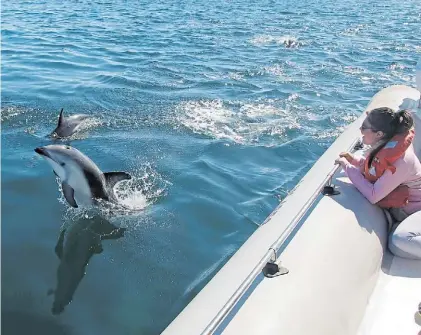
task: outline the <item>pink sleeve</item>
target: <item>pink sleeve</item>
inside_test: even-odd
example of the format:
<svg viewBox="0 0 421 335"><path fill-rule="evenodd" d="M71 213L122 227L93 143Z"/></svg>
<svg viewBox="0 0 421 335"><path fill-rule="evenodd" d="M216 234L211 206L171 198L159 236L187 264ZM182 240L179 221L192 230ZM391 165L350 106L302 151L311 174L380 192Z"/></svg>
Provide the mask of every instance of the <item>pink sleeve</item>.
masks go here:
<svg viewBox="0 0 421 335"><path fill-rule="evenodd" d="M354 155L354 158L351 163L354 166L362 168L364 165L366 159L367 158L363 156L359 156L355 157Z"/></svg>
<svg viewBox="0 0 421 335"><path fill-rule="evenodd" d="M349 178L354 185L373 205L385 197L398 186L405 182L409 171L408 166L402 159L400 159L394 163L396 170L394 174L389 170L386 170L384 174L373 184L367 180L361 172L360 169L348 163L344 168L344 169Z"/></svg>

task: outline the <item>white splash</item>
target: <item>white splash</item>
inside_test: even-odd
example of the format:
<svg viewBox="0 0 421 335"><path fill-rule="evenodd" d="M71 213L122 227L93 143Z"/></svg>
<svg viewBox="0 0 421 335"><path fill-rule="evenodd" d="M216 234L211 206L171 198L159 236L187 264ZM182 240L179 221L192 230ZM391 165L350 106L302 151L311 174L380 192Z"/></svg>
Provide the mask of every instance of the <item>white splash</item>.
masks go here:
<svg viewBox="0 0 421 335"><path fill-rule="evenodd" d="M137 185L133 185L133 181L130 186L126 184L130 184L131 180L129 181L125 181L120 183L115 187L114 192L119 204L130 210L136 211L140 211L147 207L148 203L147 198L143 190Z"/></svg>
<svg viewBox="0 0 421 335"><path fill-rule="evenodd" d="M22 107L16 106L6 106L1 108L1 122L4 122L14 118L22 114L31 112L31 109L26 109Z"/></svg>
<svg viewBox="0 0 421 335"><path fill-rule="evenodd" d="M365 70L363 68L355 66L346 66L343 68L343 72L345 73L354 74L360 74L365 72Z"/></svg>
<svg viewBox="0 0 421 335"><path fill-rule="evenodd" d="M142 167L132 175L132 179L123 181L117 184L114 188L114 193L118 201L118 204L122 206L129 211L143 211L148 206L155 202L158 198L164 195L167 187L170 183L162 178L150 165L147 165Z"/></svg>
<svg viewBox="0 0 421 335"><path fill-rule="evenodd" d="M276 76L280 77L285 76L285 72L283 67L279 64L276 64L272 65L263 67L262 71L258 73L261 74L265 74L265 73Z"/></svg>
<svg viewBox="0 0 421 335"><path fill-rule="evenodd" d="M359 25L355 25L357 26L347 28L346 30L342 32L342 35L351 36L357 35L358 34L362 31L368 27L368 25L360 24Z"/></svg>
<svg viewBox="0 0 421 335"><path fill-rule="evenodd" d="M263 46L272 44L276 44L278 45L282 44L286 47L289 48L293 48L298 47L303 45L303 43L299 41L296 37L287 35L283 36L263 35L259 35L254 37L250 40L251 45L252 44L258 46Z"/></svg>
<svg viewBox="0 0 421 335"><path fill-rule="evenodd" d="M402 64L396 63L392 63L389 67L388 65L388 69L392 71L401 70L405 69L405 66Z"/></svg>
<svg viewBox="0 0 421 335"><path fill-rule="evenodd" d="M295 94L290 94L292 95L288 96L287 101L294 101L298 99L299 98L299 94L293 93Z"/></svg>

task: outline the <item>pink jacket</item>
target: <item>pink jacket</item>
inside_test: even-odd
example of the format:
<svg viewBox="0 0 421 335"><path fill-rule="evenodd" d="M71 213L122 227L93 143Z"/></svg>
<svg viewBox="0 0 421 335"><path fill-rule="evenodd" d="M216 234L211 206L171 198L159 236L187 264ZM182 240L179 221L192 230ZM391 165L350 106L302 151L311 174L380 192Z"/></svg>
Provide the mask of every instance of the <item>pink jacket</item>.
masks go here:
<svg viewBox="0 0 421 335"><path fill-rule="evenodd" d="M393 164L396 168L396 172L392 174L391 170L386 170L382 176L373 184L364 177L363 173L364 169L365 157L356 158L352 163L347 162L344 167L346 173L353 184L373 205L385 197L398 186L403 184L409 187L409 203L402 208L408 215L421 210L421 164L414 152L412 144L406 151L404 155Z"/></svg>

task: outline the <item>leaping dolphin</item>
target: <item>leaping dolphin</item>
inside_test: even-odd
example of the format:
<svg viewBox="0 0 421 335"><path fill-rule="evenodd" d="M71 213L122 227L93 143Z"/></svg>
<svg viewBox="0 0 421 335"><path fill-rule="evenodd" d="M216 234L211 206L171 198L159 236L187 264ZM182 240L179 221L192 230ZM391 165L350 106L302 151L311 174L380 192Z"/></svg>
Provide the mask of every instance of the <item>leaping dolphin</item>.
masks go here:
<svg viewBox="0 0 421 335"><path fill-rule="evenodd" d="M123 180L131 179L131 176L125 172L109 172L103 173L93 161L77 149L68 145L47 145L47 146L35 148L35 152L42 156L52 167L54 172L60 179L62 183L62 189L64 197L71 206L76 208L80 206L89 206L95 204L97 199L101 199L113 202L118 202L113 191L115 184Z"/></svg>
<svg viewBox="0 0 421 335"><path fill-rule="evenodd" d="M51 133L51 137L56 138L63 138L68 137L75 133L88 118L89 120L89 116L85 114L78 114L66 117L64 118L63 107L60 112L57 126L53 132Z"/></svg>

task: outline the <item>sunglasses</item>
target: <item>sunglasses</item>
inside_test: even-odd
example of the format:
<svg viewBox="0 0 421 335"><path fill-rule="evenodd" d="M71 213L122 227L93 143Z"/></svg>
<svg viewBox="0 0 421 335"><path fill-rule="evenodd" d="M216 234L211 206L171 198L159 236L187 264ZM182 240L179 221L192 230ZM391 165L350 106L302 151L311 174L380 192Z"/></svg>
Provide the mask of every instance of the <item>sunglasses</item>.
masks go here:
<svg viewBox="0 0 421 335"><path fill-rule="evenodd" d="M369 129L373 131L373 132L377 132L379 130L377 130L370 125L367 119L363 122L363 123L360 128L362 131L365 130Z"/></svg>

